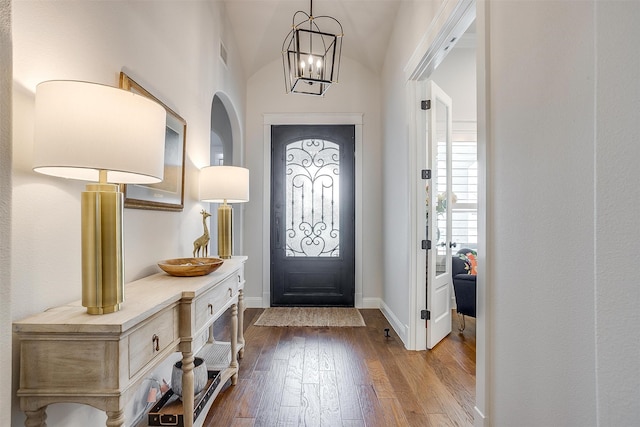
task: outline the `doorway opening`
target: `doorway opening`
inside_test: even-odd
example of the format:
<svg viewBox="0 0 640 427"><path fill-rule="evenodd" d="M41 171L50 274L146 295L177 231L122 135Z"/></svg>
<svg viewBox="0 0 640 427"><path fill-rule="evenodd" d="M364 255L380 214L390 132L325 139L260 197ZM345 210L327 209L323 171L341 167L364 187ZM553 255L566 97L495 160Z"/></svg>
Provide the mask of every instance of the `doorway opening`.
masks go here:
<svg viewBox="0 0 640 427"><path fill-rule="evenodd" d="M352 307L363 308L362 257L362 240L363 236L362 223L362 187L363 183L362 170L362 155L363 143L362 139L363 119L363 113L287 113L279 114L264 114L264 134L265 148L263 152L263 163L264 167L263 182L263 211L270 214L263 216L263 231L262 240L263 244L262 273L262 307L268 307L272 305L271 272L271 248L272 238L271 225L273 221L271 210L272 191L271 186L272 164L271 160L272 132L272 127L282 125L347 125L353 127L355 148L354 159L354 185L355 221L352 228L355 234L354 287Z"/></svg>
<svg viewBox="0 0 640 427"><path fill-rule="evenodd" d="M478 239L477 224L478 187L476 66L475 28L473 23L449 50L447 56L429 76L428 81L419 82L420 90L431 103L430 109L424 112L427 117L424 121L426 136L418 140L418 144L426 144L421 151L425 167L432 170L432 178L425 181L427 205L426 212L427 224L425 238L432 242L431 249L427 251L426 285L427 289L426 305L431 314L431 321L427 330L427 348L431 348L452 331L451 318L452 309L475 317L476 277L457 276L462 272L476 276ZM457 316L458 325L454 325L453 330L463 326L464 317ZM457 310L459 303L462 311ZM462 265L469 269L463 270Z"/></svg>
<svg viewBox="0 0 640 427"><path fill-rule="evenodd" d="M271 128L271 214L271 306L354 306L355 280L355 127L351 125L278 125Z"/></svg>
<svg viewBox="0 0 640 427"><path fill-rule="evenodd" d="M456 304L451 278L451 258L461 248L478 250L478 158L471 159L460 150L465 150L477 153L477 84L475 7L473 3L464 8L448 29L449 33L440 37L442 44L434 43L425 54L425 58L432 58L413 74L416 105L431 97L431 110L417 112L415 119L415 166L417 170L430 169L435 179L423 180L421 176L415 176L415 206L414 216L416 248L421 248L420 239L431 243L431 249L415 251L416 263L413 305L416 314L411 337L414 350L431 348L450 332L450 321L441 323L437 339L427 339L435 331L429 327L448 315ZM450 99L451 105L446 106L443 116L441 99ZM422 310L427 310L428 320L419 318ZM447 284L435 289L441 279L447 279ZM430 219L430 227L425 227L425 219ZM433 124L426 120L433 114ZM448 330L441 330L446 322ZM438 92L431 93L434 85ZM434 117L438 110L442 116ZM425 197L432 203L425 204Z"/></svg>
<svg viewBox="0 0 640 427"><path fill-rule="evenodd" d="M455 89L445 89L452 95L454 115L456 110L456 89L462 89L467 84L473 84L473 88L466 87L465 91L477 95L477 99L469 104L476 108L475 117L464 119L453 118L453 138L475 140L477 153L476 163L477 197L474 203L460 204L458 208L474 209L473 215L468 212L467 219L473 217L476 229L476 237L460 237L459 244L467 246L474 243L478 254L477 295L476 299L477 309L475 326L476 350L476 386L475 425L480 426L484 424L487 398L486 314L484 307L486 299L485 277L487 272L481 269L486 256L486 215L484 209L486 198L486 151L487 131L485 65L486 46L485 33L486 28L484 3L477 4L474 0L462 0L453 4L448 18L440 28L433 29L434 34L422 45L422 54L416 54L406 69L414 71L408 76L409 84L413 86L415 98L411 101L417 105L424 99L422 90L427 80L432 79L442 86L447 86L446 78L454 77L453 71L444 71L450 66L455 69L455 56L449 54L457 44L464 49L466 43L464 34L474 34L475 41L467 53L476 60L476 67L465 84L458 84ZM425 251L421 249L421 240L425 239L425 182L417 175L413 181L412 191L414 208L412 218L414 266L412 270L411 311L409 349L422 350L427 348L426 330L429 322L421 318L421 311L427 307L426 271L427 265ZM414 122L416 160L411 166L418 174L423 167L420 163L426 156L424 140L424 122L417 107ZM438 68L445 76L438 76ZM449 239L446 244L453 243L455 239Z"/></svg>

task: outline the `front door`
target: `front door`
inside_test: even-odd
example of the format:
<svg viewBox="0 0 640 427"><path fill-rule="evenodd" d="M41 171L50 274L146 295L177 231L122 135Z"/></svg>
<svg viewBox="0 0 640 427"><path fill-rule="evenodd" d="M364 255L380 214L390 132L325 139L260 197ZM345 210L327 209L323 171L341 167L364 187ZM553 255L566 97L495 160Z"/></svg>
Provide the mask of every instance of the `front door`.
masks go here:
<svg viewBox="0 0 640 427"><path fill-rule="evenodd" d="M271 192L271 306L354 306L355 276L355 125L278 125L272 127Z"/></svg>

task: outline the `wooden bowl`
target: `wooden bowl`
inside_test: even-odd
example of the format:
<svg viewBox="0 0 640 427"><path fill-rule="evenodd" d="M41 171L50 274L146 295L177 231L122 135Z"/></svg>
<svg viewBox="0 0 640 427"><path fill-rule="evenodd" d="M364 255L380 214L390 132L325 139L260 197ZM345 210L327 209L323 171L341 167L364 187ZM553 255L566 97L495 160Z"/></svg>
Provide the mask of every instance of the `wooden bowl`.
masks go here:
<svg viewBox="0 0 640 427"><path fill-rule="evenodd" d="M160 268L171 276L189 277L206 275L218 269L224 262L222 259L210 257L202 257L200 258L181 258L165 260L157 263Z"/></svg>

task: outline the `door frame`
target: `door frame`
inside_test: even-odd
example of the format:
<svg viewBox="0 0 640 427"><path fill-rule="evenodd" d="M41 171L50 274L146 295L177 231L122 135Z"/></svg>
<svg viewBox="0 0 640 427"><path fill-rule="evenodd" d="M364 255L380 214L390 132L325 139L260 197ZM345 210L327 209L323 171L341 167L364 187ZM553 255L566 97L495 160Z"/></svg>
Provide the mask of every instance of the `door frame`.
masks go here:
<svg viewBox="0 0 640 427"><path fill-rule="evenodd" d="M426 116L419 108L421 100L427 95L425 83L435 69L444 59L448 50L449 40L460 37L475 17L477 27L480 27L477 16L479 11L475 0L459 0L442 4L450 9L443 10L439 17L444 20L439 28L432 27L431 37L424 39L405 68L407 81L407 108L410 113L409 150L414 154L410 158L409 171L412 171L409 180L411 187L411 240L410 255L411 260L410 277L412 285L410 291L410 314L408 348L414 350L426 350L425 320L420 319L420 311L425 309L426 293L425 279L426 263L425 251L421 249L421 241L424 237L424 219L423 187L425 183L421 178L419 171L425 167L419 161L426 158L424 129L426 125ZM478 32L477 77L478 91L480 92L480 70L484 65L484 59L480 57L480 29L476 28ZM478 219L479 244L484 237L479 212ZM485 193L479 175L478 196ZM480 119L481 107L481 99L478 95L478 123ZM478 149L480 152L481 126L478 125ZM479 157L479 167L482 162Z"/></svg>
<svg viewBox="0 0 640 427"><path fill-rule="evenodd" d="M356 308L364 308L363 304L362 239L362 168L362 145L363 113L264 113L263 118L263 138L264 142L263 157L263 213L263 233L262 240L263 244L262 275L262 307L269 307L271 302L270 269L271 264L270 260L271 244L270 236L271 212L270 206L271 198L271 125L353 125L355 129L355 289L354 302Z"/></svg>
<svg viewBox="0 0 640 427"><path fill-rule="evenodd" d="M487 261L491 247L487 237L488 214L490 209L491 197L487 190L491 185L489 170L490 133L489 96L490 83L488 79L489 55L488 26L487 16L491 3L487 0L454 0L443 2L433 21L405 67L407 110L409 114L409 149L412 154L418 151L418 131L422 118L418 106L421 99L418 92L420 80L426 80L446 55L446 47L453 36L459 37L461 29L475 17L477 39L476 44L477 118L478 169L478 250L479 262L483 267L478 273L476 332L476 396L474 410L474 427L483 427L487 423L490 388L487 378L491 375L489 364L490 356L487 347L487 330L491 323L491 308L489 304L491 268ZM411 226L410 251L410 317L407 348L416 350L426 349L425 321L420 319L420 311L425 302L424 271L424 252L420 247L420 222L418 205L424 183L419 177L418 154L410 157L409 168Z"/></svg>

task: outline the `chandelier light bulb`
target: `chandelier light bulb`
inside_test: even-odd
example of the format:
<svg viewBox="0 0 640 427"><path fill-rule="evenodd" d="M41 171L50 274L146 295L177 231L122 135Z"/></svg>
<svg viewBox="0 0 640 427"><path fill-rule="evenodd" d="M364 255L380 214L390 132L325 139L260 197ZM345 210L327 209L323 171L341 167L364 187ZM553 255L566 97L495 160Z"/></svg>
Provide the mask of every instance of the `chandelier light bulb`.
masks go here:
<svg viewBox="0 0 640 427"><path fill-rule="evenodd" d="M321 68L322 62L319 58L316 64L316 66L319 70Z"/></svg>

